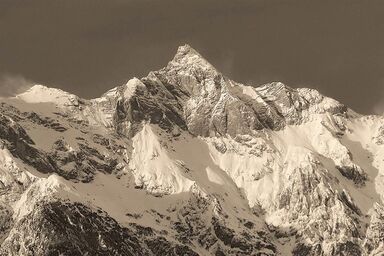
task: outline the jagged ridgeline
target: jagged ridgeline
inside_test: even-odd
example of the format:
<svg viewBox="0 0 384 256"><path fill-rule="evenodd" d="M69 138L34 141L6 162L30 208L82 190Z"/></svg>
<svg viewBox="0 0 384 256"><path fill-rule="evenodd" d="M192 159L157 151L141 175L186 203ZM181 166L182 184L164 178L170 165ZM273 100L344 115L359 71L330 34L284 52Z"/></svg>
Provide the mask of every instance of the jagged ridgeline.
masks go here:
<svg viewBox="0 0 384 256"><path fill-rule="evenodd" d="M384 191L384 118L380 116L363 116L312 89L293 89L277 81L260 86L236 83L223 75L189 45L180 46L174 58L163 69L151 72L144 79L133 78L125 84L112 89L99 98L86 100L61 90L38 85L15 97L0 99L0 255L281 255L378 255L384 251L384 209L382 199Z"/></svg>

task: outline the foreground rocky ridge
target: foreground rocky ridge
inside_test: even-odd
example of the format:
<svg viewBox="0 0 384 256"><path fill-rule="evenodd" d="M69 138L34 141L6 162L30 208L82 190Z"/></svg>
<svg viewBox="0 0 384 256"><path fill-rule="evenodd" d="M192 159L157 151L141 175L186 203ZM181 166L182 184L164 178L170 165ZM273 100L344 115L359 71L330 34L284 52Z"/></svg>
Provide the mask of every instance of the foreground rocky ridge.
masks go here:
<svg viewBox="0 0 384 256"><path fill-rule="evenodd" d="M38 85L14 98L2 99L0 119L0 217L0 255L276 255L378 255L383 249L383 218L384 118L379 116L361 116L340 103L311 89L293 89L281 83L272 83L257 87L245 86L226 78L189 45L179 47L173 60L163 69L149 73L147 77L131 79L124 85L112 89L97 99L86 100L60 90Z"/></svg>

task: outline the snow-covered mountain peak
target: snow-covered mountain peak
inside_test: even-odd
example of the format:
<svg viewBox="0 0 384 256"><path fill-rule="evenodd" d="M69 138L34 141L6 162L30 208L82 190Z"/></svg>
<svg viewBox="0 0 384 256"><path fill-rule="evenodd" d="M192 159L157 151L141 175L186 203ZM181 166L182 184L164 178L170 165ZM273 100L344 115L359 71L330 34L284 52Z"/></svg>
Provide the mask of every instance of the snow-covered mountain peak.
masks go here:
<svg viewBox="0 0 384 256"><path fill-rule="evenodd" d="M17 95L16 98L20 99L28 103L53 103L59 106L79 106L79 98L77 96L56 88L52 88L42 85L38 84L33 86L29 89L23 93Z"/></svg>
<svg viewBox="0 0 384 256"><path fill-rule="evenodd" d="M174 59L178 59L183 57L186 56L190 57L195 56L200 57L198 58L203 58L196 50L189 45L187 44L186 44L178 47L176 54L174 58Z"/></svg>
<svg viewBox="0 0 384 256"><path fill-rule="evenodd" d="M275 94L282 91L293 91L294 89L288 86L281 82L271 82L257 87L257 90L262 91L264 90L269 91L270 94Z"/></svg>
<svg viewBox="0 0 384 256"><path fill-rule="evenodd" d="M217 71L203 56L190 46L186 44L187 45L180 46L177 51L173 59L168 64L164 69L170 71L179 71L188 73L191 72L199 72L214 73L218 73Z"/></svg>
<svg viewBox="0 0 384 256"><path fill-rule="evenodd" d="M59 89L37 85L13 99L5 99L0 105L0 255L171 255L292 255L296 256L377 255L384 250L384 237L384 117L356 115L342 104L310 88L291 88L280 82L274 82L257 87L242 85L224 76L189 45L179 47L173 60L163 69L151 72L144 78L135 78L106 92L100 98L85 100ZM25 104L48 102L64 107L57 108L50 104Z"/></svg>
<svg viewBox="0 0 384 256"><path fill-rule="evenodd" d="M44 90L49 90L50 88L44 85L40 84L36 84L34 85L27 90L28 91Z"/></svg>
<svg viewBox="0 0 384 256"><path fill-rule="evenodd" d="M129 99L130 98L134 95L137 88L140 87L142 88L145 87L145 86L141 80L135 77L134 77L127 82L124 87L124 91L123 94L125 99Z"/></svg>

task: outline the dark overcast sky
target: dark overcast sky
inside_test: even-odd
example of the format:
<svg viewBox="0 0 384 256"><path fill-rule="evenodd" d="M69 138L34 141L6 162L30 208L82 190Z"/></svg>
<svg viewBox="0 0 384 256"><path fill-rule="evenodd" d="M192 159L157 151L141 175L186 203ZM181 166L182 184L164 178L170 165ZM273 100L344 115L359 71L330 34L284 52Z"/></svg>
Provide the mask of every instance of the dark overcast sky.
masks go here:
<svg viewBox="0 0 384 256"><path fill-rule="evenodd" d="M0 94L14 93L17 84L23 84L32 81L60 88L86 98L95 97L134 76L140 77L165 65L173 56L178 45L188 43L226 75L237 81L257 85L272 81L281 81L293 87L306 87L317 88L323 93L339 100L360 112L384 111L384 104L379 107L384 95L384 0L361 1L351 0L336 1L321 0L317 1L305 0L278 1L272 0L188 0L75 0L35 0L31 1L11 0L0 0Z"/></svg>

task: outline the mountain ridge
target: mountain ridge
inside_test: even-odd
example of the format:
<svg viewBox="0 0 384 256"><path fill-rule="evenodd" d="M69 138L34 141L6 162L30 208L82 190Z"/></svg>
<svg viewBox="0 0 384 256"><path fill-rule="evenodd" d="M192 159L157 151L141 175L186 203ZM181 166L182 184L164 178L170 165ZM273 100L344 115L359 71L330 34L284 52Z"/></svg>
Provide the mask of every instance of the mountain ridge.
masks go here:
<svg viewBox="0 0 384 256"><path fill-rule="evenodd" d="M382 233L384 181L384 116L361 116L335 100L322 95L317 90L305 88L293 89L279 82L274 82L258 87L242 85L224 76L188 44L178 48L176 55L165 67L142 78L132 78L125 84L111 89L98 98L87 100L58 89L52 89L39 85L13 98L1 99L0 129L0 184L1 216L0 229L1 255L82 255L86 253L100 255L378 255L384 246Z"/></svg>

